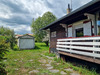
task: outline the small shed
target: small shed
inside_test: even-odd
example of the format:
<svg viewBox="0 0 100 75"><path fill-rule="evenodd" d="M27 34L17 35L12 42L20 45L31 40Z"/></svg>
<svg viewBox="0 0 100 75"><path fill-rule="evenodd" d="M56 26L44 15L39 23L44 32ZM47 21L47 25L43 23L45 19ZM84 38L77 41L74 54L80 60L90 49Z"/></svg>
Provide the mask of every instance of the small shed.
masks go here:
<svg viewBox="0 0 100 75"><path fill-rule="evenodd" d="M18 38L18 45L19 49L34 49L35 45L35 41L33 36L29 35L24 35L19 37Z"/></svg>

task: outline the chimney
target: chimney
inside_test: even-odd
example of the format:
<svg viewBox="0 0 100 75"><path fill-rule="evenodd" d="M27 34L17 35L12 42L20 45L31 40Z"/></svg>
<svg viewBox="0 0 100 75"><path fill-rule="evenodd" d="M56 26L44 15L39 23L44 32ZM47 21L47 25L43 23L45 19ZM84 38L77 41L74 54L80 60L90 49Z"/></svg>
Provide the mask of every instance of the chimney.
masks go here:
<svg viewBox="0 0 100 75"><path fill-rule="evenodd" d="M69 14L70 13L72 9L70 8L70 4L68 4L67 14Z"/></svg>

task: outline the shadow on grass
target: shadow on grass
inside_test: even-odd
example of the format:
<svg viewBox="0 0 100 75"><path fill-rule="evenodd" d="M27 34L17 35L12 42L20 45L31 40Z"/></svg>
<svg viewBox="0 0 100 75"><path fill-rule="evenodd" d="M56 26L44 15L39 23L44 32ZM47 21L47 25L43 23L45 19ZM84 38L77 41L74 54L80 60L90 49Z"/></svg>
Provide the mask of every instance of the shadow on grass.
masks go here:
<svg viewBox="0 0 100 75"><path fill-rule="evenodd" d="M37 46L36 45L34 49L41 49L41 48Z"/></svg>
<svg viewBox="0 0 100 75"><path fill-rule="evenodd" d="M3 58L2 60L7 60L7 58Z"/></svg>
<svg viewBox="0 0 100 75"><path fill-rule="evenodd" d="M46 45L39 45L42 47L49 47Z"/></svg>
<svg viewBox="0 0 100 75"><path fill-rule="evenodd" d="M13 51L21 51L18 49L13 49Z"/></svg>

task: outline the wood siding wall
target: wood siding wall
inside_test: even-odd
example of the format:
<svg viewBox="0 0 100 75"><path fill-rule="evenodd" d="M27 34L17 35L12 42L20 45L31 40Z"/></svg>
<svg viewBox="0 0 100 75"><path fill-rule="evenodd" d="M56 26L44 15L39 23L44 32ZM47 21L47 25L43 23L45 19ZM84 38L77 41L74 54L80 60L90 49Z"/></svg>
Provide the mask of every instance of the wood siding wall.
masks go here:
<svg viewBox="0 0 100 75"><path fill-rule="evenodd" d="M66 36L66 34L65 29L61 26L59 25L50 29L50 48L56 48L57 40L59 38L65 38ZM56 31L56 37L51 37L51 33L53 32Z"/></svg>

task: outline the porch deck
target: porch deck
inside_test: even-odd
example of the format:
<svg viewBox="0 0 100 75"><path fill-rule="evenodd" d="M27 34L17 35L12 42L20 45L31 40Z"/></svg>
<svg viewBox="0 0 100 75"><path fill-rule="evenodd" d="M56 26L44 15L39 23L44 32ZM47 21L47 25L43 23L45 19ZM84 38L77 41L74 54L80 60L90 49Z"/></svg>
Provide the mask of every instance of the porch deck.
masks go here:
<svg viewBox="0 0 100 75"><path fill-rule="evenodd" d="M86 37L74 38L67 38L57 39L57 43L56 48L58 51L58 53L69 56L84 60L95 63L100 64L100 36L94 36L90 37Z"/></svg>

